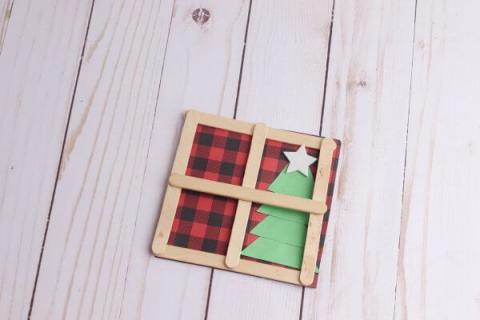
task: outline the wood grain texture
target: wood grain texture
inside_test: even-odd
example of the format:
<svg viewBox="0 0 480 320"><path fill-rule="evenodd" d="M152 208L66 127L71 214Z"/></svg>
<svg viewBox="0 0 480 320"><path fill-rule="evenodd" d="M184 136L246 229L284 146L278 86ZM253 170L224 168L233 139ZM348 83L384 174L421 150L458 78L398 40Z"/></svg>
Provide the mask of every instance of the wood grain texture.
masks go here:
<svg viewBox="0 0 480 320"><path fill-rule="evenodd" d="M69 319L102 318L146 319L157 318L160 309L164 318L202 318L205 310L211 269L154 258L149 250L167 176L175 149L183 111L194 106L201 111L233 115L248 5L242 1L224 3L202 2L212 13L208 22L199 25L191 19L198 1L182 1L173 6L172 1L112 1L96 0L86 50L86 58L81 72L56 195L32 316L37 319Z"/></svg>
<svg viewBox="0 0 480 320"><path fill-rule="evenodd" d="M170 181L172 175L184 175L187 171L190 155L199 123L199 112L190 110L185 113L184 123L181 131L172 165L171 174L168 184L165 189L163 202L160 210L160 214L151 247L152 253L158 257L165 253L175 217L182 190L178 185L177 188L173 187Z"/></svg>
<svg viewBox="0 0 480 320"><path fill-rule="evenodd" d="M125 280L144 176L148 148L172 10L172 1L119 1L99 0L95 3L75 98L56 191L32 313L32 319L110 319L119 317L124 296ZM148 255L148 244L141 253Z"/></svg>
<svg viewBox="0 0 480 320"><path fill-rule="evenodd" d="M1 0L0 3L0 54L1 56L4 41L8 28L12 12L14 0Z"/></svg>
<svg viewBox="0 0 480 320"><path fill-rule="evenodd" d="M305 289L303 319L391 319L393 315L404 165L405 141L407 126L414 13L414 1L352 1L336 1L322 135L339 138L343 141L341 165L338 172L336 189L319 276L319 288L315 290Z"/></svg>
<svg viewBox="0 0 480 320"><path fill-rule="evenodd" d="M480 319L480 247L478 191L480 176L480 110L478 105L480 98L479 64L480 46L478 39L480 24L478 17L479 3L475 1L426 1L418 1L412 80L411 105L409 126L404 205L403 209L395 319Z"/></svg>
<svg viewBox="0 0 480 320"><path fill-rule="evenodd" d="M169 185L182 189L191 190L208 194L218 195L229 198L235 199L285 208L297 211L298 214L305 214L298 210L307 210L313 215L321 215L328 211L324 201L303 198L277 193L246 187L190 176L177 174L173 173L169 178Z"/></svg>
<svg viewBox="0 0 480 320"><path fill-rule="evenodd" d="M292 6L290 1L276 1L253 1L250 19L237 114L237 119L255 122L263 122L270 126L314 134L318 134L320 127L322 102L332 1L304 1ZM255 278L219 270L214 270L208 314L208 319L298 319L300 313L302 294L302 288L263 279Z"/></svg>
<svg viewBox="0 0 480 320"><path fill-rule="evenodd" d="M31 319L371 319L480 319L480 260L477 193L480 176L480 112L478 106L480 81L478 1L390 0L301 1L271 0L254 1L174 0L95 0L91 17L92 1L52 0L0 0L0 319L25 319L33 302ZM154 258L150 246L185 111L191 108L285 129L329 136L343 140L341 163L320 272L319 288L314 290L229 272ZM333 30L326 71L331 21ZM47 239L40 260L44 234ZM41 260L37 283L34 279Z"/></svg>
<svg viewBox="0 0 480 320"><path fill-rule="evenodd" d="M27 317L49 211L73 93L91 6L90 1L20 1L15 1L15 9L11 11L12 1L2 1L0 7L0 55L0 319L23 319Z"/></svg>
<svg viewBox="0 0 480 320"><path fill-rule="evenodd" d="M139 213L129 266L129 273L126 279L125 300L130 302L122 306L122 316L126 319L158 319L160 315L165 319L204 319L209 289L211 269L204 267L166 260L153 257L148 250L152 239L162 199L183 120L182 112L193 108L197 110L232 117L234 110L248 8L248 1L200 1L190 0L176 3L172 22L159 97L157 110L145 175L145 180ZM195 23L192 19L192 13L200 6L210 11L210 19L204 24Z"/></svg>

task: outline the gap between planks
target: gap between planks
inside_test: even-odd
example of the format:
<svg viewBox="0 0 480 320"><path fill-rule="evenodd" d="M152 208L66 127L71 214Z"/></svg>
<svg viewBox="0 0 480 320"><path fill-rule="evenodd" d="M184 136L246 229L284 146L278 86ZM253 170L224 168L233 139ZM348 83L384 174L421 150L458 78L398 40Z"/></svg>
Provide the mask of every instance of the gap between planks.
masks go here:
<svg viewBox="0 0 480 320"><path fill-rule="evenodd" d="M248 35L248 29L250 25L250 19L252 11L252 0L249 0L248 5L247 21L245 24L245 35L243 39L242 58L240 62L240 70L238 76L237 93L235 97L235 106L233 110L233 119L237 119L238 104L240 97L240 93L242 82L243 70L243 66L245 62L245 52L247 47ZM212 287L213 277L215 273L215 269L213 267L210 273L210 278L209 282L208 287L207 301L205 305L205 320L209 319L208 318L208 310L210 306L210 297L212 293Z"/></svg>
<svg viewBox="0 0 480 320"><path fill-rule="evenodd" d="M252 0L249 0L247 18L245 29L245 33L244 38L241 58L238 82L236 95L235 102L233 119L237 119L237 115L241 86L242 78L243 74L243 70L245 59L246 47L248 39L248 34L250 23L252 4ZM204 315L205 315L205 320L208 319L208 314L210 302L212 285L215 269L212 267L210 275L208 291L207 298Z"/></svg>
<svg viewBox="0 0 480 320"><path fill-rule="evenodd" d="M328 80L330 60L332 37L335 12L335 4L336 0L332 0L332 6L331 10L327 49L327 53L325 63L325 73L324 78L322 99L320 121L319 135L322 136L323 123L326 100L326 94L328 85L327 80ZM240 94L246 48L248 39L248 34L251 16L252 0L250 0L245 31L244 43L242 53L238 83L234 111L233 119L237 119L237 114ZM213 278L216 270L213 267L211 270L209 282L208 292L205 310L205 319L208 319L208 315L211 293ZM304 297L305 291L305 287L302 286L299 315L299 319L301 320L303 316Z"/></svg>
<svg viewBox="0 0 480 320"><path fill-rule="evenodd" d="M399 272L401 265L401 260L400 258L403 254L403 249L401 244L403 236L402 233L402 227L404 223L405 216L403 215L404 209L405 189L406 171L408 152L408 142L409 134L410 118L412 98L413 69L414 65L415 44L416 38L416 30L417 16L418 0L415 0L414 9L413 29L412 40L411 57L410 72L409 87L408 106L406 128L405 140L404 157L403 172L401 200L401 207L400 228L398 238L398 244L396 276L395 282L394 295L394 302L392 316L392 320L394 320L397 312L396 307L397 296L398 292Z"/></svg>
<svg viewBox="0 0 480 320"><path fill-rule="evenodd" d="M82 49L75 78L75 81L66 123L64 135L62 143L61 152L59 158L55 180L49 207L42 244L37 265L34 283L29 306L27 319L30 319L34 304L39 274L43 256L47 236L48 236L49 225L56 193L59 178L63 159L67 136L69 129L70 122L80 74L82 67L86 46L88 36L95 2L95 0L91 0L91 4L87 24L85 30L85 34L83 42ZM1 53L1 42L0 44L0 55Z"/></svg>

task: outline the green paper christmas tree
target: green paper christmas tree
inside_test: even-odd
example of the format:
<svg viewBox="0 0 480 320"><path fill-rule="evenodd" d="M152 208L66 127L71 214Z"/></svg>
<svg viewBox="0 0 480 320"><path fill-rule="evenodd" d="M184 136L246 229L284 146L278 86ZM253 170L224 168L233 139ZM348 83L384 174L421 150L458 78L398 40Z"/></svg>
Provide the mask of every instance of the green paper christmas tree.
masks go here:
<svg viewBox="0 0 480 320"><path fill-rule="evenodd" d="M261 205L257 211L268 216L252 229L251 233L259 237L255 241L245 248L242 252L243 255L279 264L298 269L301 269L305 241L308 221L308 214L289 209L282 208L268 205ZM297 170L290 172L288 166L286 166L267 189L273 192L311 199L313 190L314 181L312 173L307 165L307 173L307 176Z"/></svg>

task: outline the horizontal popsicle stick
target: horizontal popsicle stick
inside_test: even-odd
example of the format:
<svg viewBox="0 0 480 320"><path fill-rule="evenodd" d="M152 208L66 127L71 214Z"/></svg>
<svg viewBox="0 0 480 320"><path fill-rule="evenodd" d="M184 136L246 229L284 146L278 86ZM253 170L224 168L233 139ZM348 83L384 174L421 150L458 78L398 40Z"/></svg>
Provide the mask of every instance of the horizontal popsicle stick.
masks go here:
<svg viewBox="0 0 480 320"><path fill-rule="evenodd" d="M324 202L287 195L261 190L219 182L174 173L170 176L169 183L170 185L178 188L191 190L241 200L281 207L293 210L302 211L300 213L323 214L327 211L327 207Z"/></svg>
<svg viewBox="0 0 480 320"><path fill-rule="evenodd" d="M153 251L155 256L179 261L202 265L225 270L232 270L225 266L224 262L225 256L220 254L211 253L207 252L169 245L167 245L165 250L161 252ZM299 278L299 270L292 269L281 266L266 264L244 259L240 259L239 265L234 270L238 272L285 282L298 285L301 285Z"/></svg>

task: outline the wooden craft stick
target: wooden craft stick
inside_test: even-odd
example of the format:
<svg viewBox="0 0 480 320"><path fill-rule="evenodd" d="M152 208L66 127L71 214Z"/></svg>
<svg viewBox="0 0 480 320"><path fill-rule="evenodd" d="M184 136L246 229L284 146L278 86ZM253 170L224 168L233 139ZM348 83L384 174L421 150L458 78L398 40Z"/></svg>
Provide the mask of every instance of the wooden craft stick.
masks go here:
<svg viewBox="0 0 480 320"><path fill-rule="evenodd" d="M153 242L152 243L152 251L158 256L162 255L165 251L168 239L171 229L181 192L180 188L172 186L167 186L162 207ZM194 138L199 118L198 112L192 111L187 111L185 121L181 135L172 169L172 174L185 174L188 165L188 161Z"/></svg>
<svg viewBox="0 0 480 320"><path fill-rule="evenodd" d="M250 261L245 259L241 259L238 266L234 270L234 271L257 276L299 285L301 284L299 280L299 270L290 269L280 266L265 264L254 261ZM223 255L206 252L168 245L167 246L167 251L160 257L212 267L225 270L231 270L226 267L224 263L225 256Z"/></svg>
<svg viewBox="0 0 480 320"><path fill-rule="evenodd" d="M308 199L256 189L208 180L200 178L176 174L171 174L169 181L170 185L179 188L191 190L235 199L242 200L275 206L299 211L303 214L308 212L314 215L322 215L327 211L327 207L325 203L321 201Z"/></svg>
<svg viewBox="0 0 480 320"><path fill-rule="evenodd" d="M227 251L227 255L225 261L226 266L230 268L234 268L238 266L240 261L240 256L244 239L252 202L243 200L238 200L237 208L232 229ZM243 179L242 186L253 189L255 186L261 162L267 131L267 127L263 124L256 124L254 128L249 154Z"/></svg>
<svg viewBox="0 0 480 320"><path fill-rule="evenodd" d="M251 135L254 128L255 124L250 123L234 119L222 117L205 113L197 112L199 119L199 123L204 125L222 129L246 134Z"/></svg>
<svg viewBox="0 0 480 320"><path fill-rule="evenodd" d="M320 241L323 220L323 216L320 215L310 214L306 237L302 266L300 274L300 282L306 286L313 284ZM333 153L337 146L334 140L327 138L322 141L318 163L316 176L312 199L317 201L322 200L324 204L327 201L328 189L333 158Z"/></svg>
<svg viewBox="0 0 480 320"><path fill-rule="evenodd" d="M272 128L269 128L268 137L266 138L270 139L284 142L288 143L301 145L303 144L308 147L316 149L320 149L322 138L317 137L319 136L308 135L296 132Z"/></svg>
<svg viewBox="0 0 480 320"><path fill-rule="evenodd" d="M198 115L198 122L204 125L214 127L245 134L252 134L255 124L232 119L195 111ZM304 144L307 147L319 149L322 139L317 136L279 129L273 128L268 128L267 137L265 138L300 145Z"/></svg>

